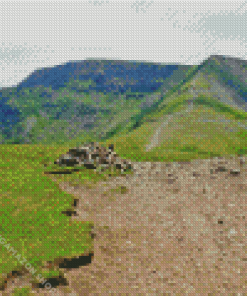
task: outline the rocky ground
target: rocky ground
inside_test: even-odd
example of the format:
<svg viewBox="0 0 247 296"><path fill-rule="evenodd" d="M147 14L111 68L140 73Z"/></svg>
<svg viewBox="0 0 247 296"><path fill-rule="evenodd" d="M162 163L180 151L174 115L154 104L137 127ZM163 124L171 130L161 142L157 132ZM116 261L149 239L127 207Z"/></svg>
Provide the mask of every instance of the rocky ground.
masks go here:
<svg viewBox="0 0 247 296"><path fill-rule="evenodd" d="M247 223L246 219L247 205L247 172L246 163L247 157L234 157L230 158L216 158L205 160L195 160L185 163L166 163L134 162L134 174L115 178L107 182L101 181L91 188L84 185L72 186L68 183L61 183L59 188L74 195L80 201L76 209L78 216L71 217L73 219L94 221L94 256L91 264L74 269L64 271L70 285L57 287L55 295L192 295L247 295L247 282L246 278L247 260L246 252L247 248ZM26 275L15 279L2 294L9 296L14 287L27 286L30 278ZM44 289L33 289L34 294L45 295L51 295Z"/></svg>

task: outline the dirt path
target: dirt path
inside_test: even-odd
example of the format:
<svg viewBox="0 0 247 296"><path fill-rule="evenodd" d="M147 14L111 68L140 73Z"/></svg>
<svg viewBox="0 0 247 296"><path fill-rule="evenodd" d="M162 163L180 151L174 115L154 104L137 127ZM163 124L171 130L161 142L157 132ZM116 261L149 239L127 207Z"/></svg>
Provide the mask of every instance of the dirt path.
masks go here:
<svg viewBox="0 0 247 296"><path fill-rule="evenodd" d="M247 178L246 157L229 159L219 158L208 160L196 160L186 163L134 163L134 175L118 177L107 182L100 182L91 189L81 185L74 187L67 183L61 183L60 188L66 192L71 193L80 201L76 209L79 216L71 218L81 220L89 220L94 222L94 257L91 264L67 271L66 275L71 293L65 292L64 287L57 287L57 295L154 295L193 295L238 295L246 295L247 291L246 273L247 263L246 253L247 237L247 224L246 220L247 202ZM113 190L119 186L124 186L128 189L121 193ZM41 295L50 295L41 289L34 289Z"/></svg>
<svg viewBox="0 0 247 296"><path fill-rule="evenodd" d="M152 138L150 142L151 143L146 146L146 152L149 151L155 147L159 145L160 137L160 133L161 133L163 128L172 120L173 116L174 115L167 115L166 118L166 120L164 120L155 133Z"/></svg>
<svg viewBox="0 0 247 296"><path fill-rule="evenodd" d="M147 152L160 145L160 135L163 129L174 117L175 116L179 116L185 112L189 112L193 110L193 101L191 101L186 109L187 110L180 111L182 112L177 112L172 115L166 115L164 116L164 120L155 133L150 141L150 142L146 147L146 152Z"/></svg>

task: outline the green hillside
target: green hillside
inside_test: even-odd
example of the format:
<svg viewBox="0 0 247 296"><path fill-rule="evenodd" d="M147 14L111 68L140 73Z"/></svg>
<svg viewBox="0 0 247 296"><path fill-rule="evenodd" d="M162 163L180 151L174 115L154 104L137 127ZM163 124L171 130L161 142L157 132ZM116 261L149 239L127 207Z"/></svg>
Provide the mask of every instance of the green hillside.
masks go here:
<svg viewBox="0 0 247 296"><path fill-rule="evenodd" d="M139 123L139 127L126 134L117 135L106 141L114 143L120 154L130 159L137 159L141 161L184 161L195 158L205 158L215 156L230 154L245 154L247 145L246 129L247 125L247 116L245 112L231 106L223 103L207 93L204 89L208 87L207 81L200 77L196 81L192 79L183 84L179 91L166 96L157 108L142 118ZM168 125L161 129L159 142L151 151L146 151L145 147L149 144L158 128L169 119ZM193 108L188 108L188 101L193 101ZM193 96L193 92L198 94Z"/></svg>

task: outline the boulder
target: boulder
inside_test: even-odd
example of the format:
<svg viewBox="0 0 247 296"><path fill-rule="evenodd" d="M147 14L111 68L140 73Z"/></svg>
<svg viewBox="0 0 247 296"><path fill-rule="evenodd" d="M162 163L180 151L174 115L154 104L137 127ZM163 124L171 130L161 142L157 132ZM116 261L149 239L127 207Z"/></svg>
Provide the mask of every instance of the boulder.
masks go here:
<svg viewBox="0 0 247 296"><path fill-rule="evenodd" d="M120 169L122 173L127 170L131 169L131 164L129 161L121 159L114 151L114 145L110 144L107 148L99 145L99 143L92 142L86 145L76 148L69 149L69 152L61 156L53 163L63 167L65 166L70 167L79 166L83 166L89 169L95 169L100 168L101 171L104 171L106 169L115 167L116 169Z"/></svg>

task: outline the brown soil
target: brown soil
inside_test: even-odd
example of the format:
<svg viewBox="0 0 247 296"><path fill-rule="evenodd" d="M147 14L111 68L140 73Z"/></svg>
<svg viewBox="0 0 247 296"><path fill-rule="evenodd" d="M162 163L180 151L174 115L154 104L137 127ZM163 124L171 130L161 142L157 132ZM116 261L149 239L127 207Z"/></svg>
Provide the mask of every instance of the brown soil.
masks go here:
<svg viewBox="0 0 247 296"><path fill-rule="evenodd" d="M68 287L58 287L56 295L193 295L247 295L247 279L246 275L247 265L247 223L246 219L247 205L247 178L246 157L234 157L230 158L217 158L205 160L195 160L185 163L164 163L134 162L134 174L115 178L105 182L101 181L92 188L88 188L84 185L72 186L68 183L60 183L60 188L66 192L71 193L80 200L76 210L79 215L70 218L74 220L94 221L94 256L91 264L66 271L65 275L69 283ZM27 286L29 280L27 275L15 279L3 293L10 294L14 287ZM33 289L34 293L41 295L51 295L44 289Z"/></svg>

